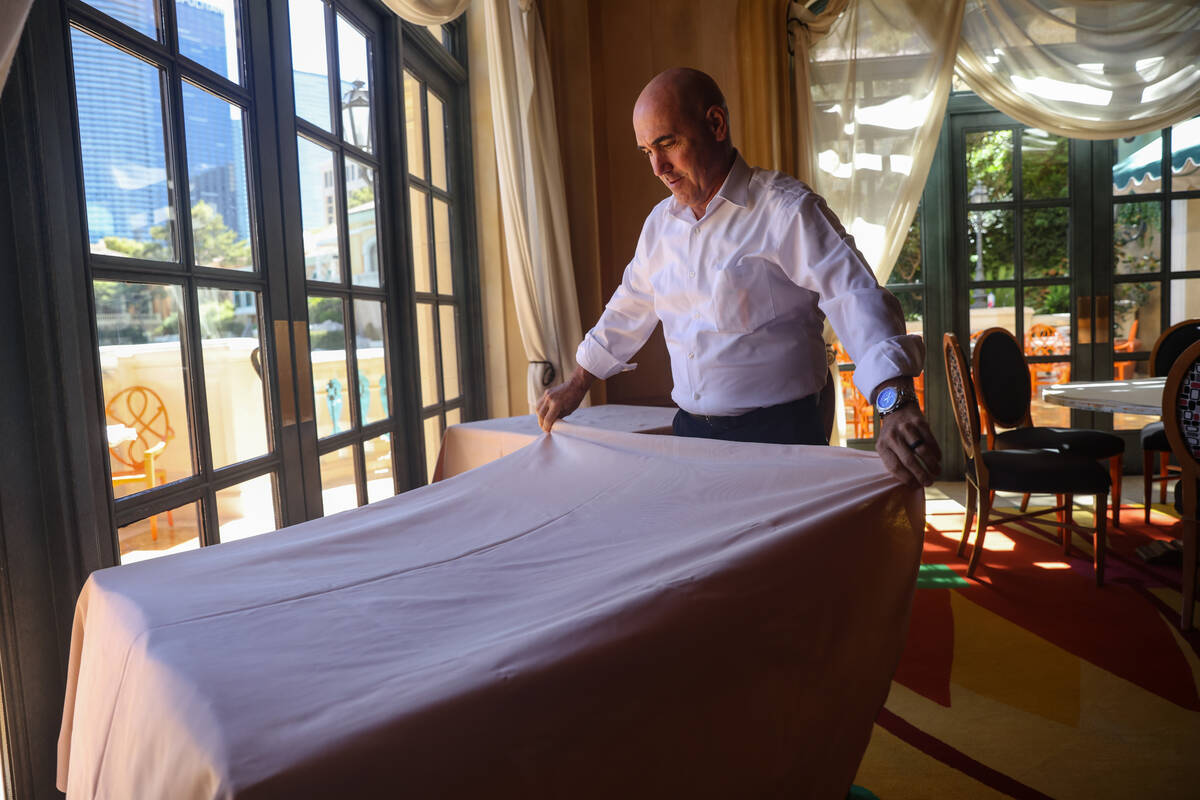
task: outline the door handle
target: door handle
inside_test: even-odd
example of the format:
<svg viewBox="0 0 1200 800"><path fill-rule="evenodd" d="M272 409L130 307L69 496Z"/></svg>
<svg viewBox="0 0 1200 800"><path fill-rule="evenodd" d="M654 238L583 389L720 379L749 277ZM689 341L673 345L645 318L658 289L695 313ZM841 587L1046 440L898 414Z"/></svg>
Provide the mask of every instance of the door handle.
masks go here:
<svg viewBox="0 0 1200 800"><path fill-rule="evenodd" d="M1098 295L1096 298L1096 322L1095 341L1099 344L1105 344L1109 342L1111 333L1111 297L1108 295Z"/></svg>
<svg viewBox="0 0 1200 800"><path fill-rule="evenodd" d="M1092 302L1093 298L1090 296L1078 296L1076 304L1077 332L1077 344L1090 344L1092 341Z"/></svg>
<svg viewBox="0 0 1200 800"><path fill-rule="evenodd" d="M307 323L302 321L294 321L293 328L295 337L298 365L299 413L301 422L313 422L315 418L314 395L309 346L309 341Z"/></svg>
<svg viewBox="0 0 1200 800"><path fill-rule="evenodd" d="M291 339L289 335L288 324L287 320L275 320L273 324L275 340L276 356L279 372L279 379L277 387L280 399L281 423L284 427L296 425L295 390L293 379L293 365Z"/></svg>

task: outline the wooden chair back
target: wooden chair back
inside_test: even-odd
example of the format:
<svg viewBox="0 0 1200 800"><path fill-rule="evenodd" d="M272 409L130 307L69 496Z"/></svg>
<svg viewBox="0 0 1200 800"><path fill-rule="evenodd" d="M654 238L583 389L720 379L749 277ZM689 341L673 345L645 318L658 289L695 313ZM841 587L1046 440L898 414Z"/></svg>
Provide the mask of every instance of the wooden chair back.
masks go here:
<svg viewBox="0 0 1200 800"><path fill-rule="evenodd" d="M1200 340L1200 319L1189 319L1171 326L1156 339L1150 354L1150 369L1152 377L1160 377L1167 375L1173 365L1189 345Z"/></svg>
<svg viewBox="0 0 1200 800"><path fill-rule="evenodd" d="M943 337L944 361L952 407L963 450L969 460L978 462L980 430L980 419L970 372L964 351L955 334L947 331Z"/></svg>
<svg viewBox="0 0 1200 800"><path fill-rule="evenodd" d="M1184 488L1186 493L1189 471L1193 477L1200 475L1200 340L1185 349L1169 371L1163 393L1162 418L1165 432L1174 454L1184 472Z"/></svg>

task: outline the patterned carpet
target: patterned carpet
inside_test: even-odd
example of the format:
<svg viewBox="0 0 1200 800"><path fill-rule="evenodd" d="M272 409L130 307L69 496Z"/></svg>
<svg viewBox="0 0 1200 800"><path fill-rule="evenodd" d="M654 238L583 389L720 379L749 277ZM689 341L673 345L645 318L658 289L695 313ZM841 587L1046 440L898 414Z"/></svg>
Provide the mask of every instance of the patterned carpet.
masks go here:
<svg viewBox="0 0 1200 800"><path fill-rule="evenodd" d="M965 581L966 560L954 556L963 520L961 501L934 491L928 495L926 537L922 567L906 649L855 782L884 800L911 798L1151 798L1200 797L1200 634L1179 632L1180 566L1149 566L1133 552L1139 544L1180 535L1173 508L1154 506L1150 525L1144 525L1141 504L1125 505L1122 527L1111 532L1105 587L1095 587L1090 543L1076 535L1072 555L1064 558L1054 534L1028 531L1014 525L989 529L978 581ZM1093 520L1087 508L1076 508L1076 521L1089 526Z"/></svg>

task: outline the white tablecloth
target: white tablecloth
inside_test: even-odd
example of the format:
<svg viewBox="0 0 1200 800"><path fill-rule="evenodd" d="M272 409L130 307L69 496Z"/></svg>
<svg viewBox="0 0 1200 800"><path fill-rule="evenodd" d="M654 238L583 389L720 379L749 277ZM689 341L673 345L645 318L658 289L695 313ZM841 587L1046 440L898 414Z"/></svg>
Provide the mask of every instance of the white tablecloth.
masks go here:
<svg viewBox="0 0 1200 800"><path fill-rule="evenodd" d="M873 455L841 449L753 445L617 433L562 425L527 448L471 472L370 506L251 539L96 572L78 599L59 752L59 784L71 798L173 798L425 797L490 798L842 797L855 773L903 645L921 546L922 493L896 485Z"/></svg>
<svg viewBox="0 0 1200 800"><path fill-rule="evenodd" d="M433 477L435 481L454 476L509 454L532 442L543 433L534 414L476 421L451 426L446 430ZM676 408L612 404L580 408L562 422L590 428L635 433L670 434Z"/></svg>

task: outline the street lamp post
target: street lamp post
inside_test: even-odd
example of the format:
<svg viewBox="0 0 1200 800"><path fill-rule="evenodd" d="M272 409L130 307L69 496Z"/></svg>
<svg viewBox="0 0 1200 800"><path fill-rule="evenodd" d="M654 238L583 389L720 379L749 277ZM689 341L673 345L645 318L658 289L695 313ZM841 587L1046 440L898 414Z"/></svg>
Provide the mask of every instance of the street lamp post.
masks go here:
<svg viewBox="0 0 1200 800"><path fill-rule="evenodd" d="M981 282L984 278L982 247L983 226L981 212L968 212L968 221L975 235L975 257L974 278L976 282ZM986 202L988 198L988 192L978 179L968 195L968 203L973 205ZM972 294L972 308L981 308L986 306L986 294L982 288L976 287Z"/></svg>
<svg viewBox="0 0 1200 800"><path fill-rule="evenodd" d="M369 120L370 102L369 91L362 80L354 80L342 99L342 108L345 113L344 118L348 119L350 130L350 141L354 146L370 151L370 127ZM361 126L363 133L358 132Z"/></svg>

